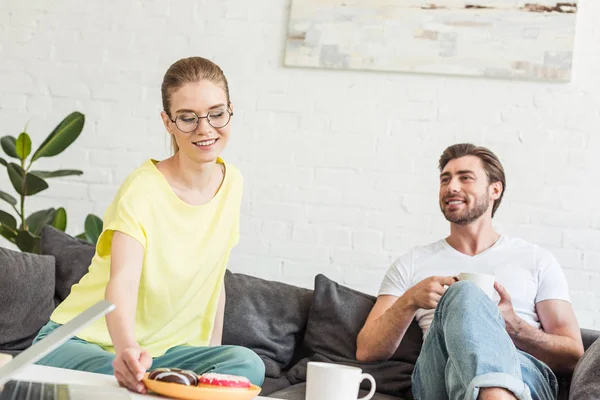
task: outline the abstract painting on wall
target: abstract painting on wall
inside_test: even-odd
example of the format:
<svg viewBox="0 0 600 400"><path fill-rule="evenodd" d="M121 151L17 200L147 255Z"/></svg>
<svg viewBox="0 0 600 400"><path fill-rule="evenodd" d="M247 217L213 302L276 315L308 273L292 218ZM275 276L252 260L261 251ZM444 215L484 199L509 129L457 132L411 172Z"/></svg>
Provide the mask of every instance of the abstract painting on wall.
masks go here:
<svg viewBox="0 0 600 400"><path fill-rule="evenodd" d="M287 66L445 74L554 81L570 81L577 6L577 2L559 2L547 0L530 0L536 3L506 0L292 0L284 63Z"/></svg>

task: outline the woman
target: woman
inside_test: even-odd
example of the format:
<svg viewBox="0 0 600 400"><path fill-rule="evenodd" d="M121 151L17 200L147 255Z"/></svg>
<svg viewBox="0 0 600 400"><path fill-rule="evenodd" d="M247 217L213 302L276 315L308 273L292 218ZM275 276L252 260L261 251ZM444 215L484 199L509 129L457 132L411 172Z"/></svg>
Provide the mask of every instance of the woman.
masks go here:
<svg viewBox="0 0 600 400"><path fill-rule="evenodd" d="M212 372L246 376L253 384L261 385L264 378L264 363L255 353L243 347L221 346L225 297L223 279L230 252L239 240L239 217L243 183L240 172L219 157L229 140L233 107L230 101L227 81L221 69L210 61L197 56L177 61L167 71L162 82L163 122L171 137L174 155L164 161L148 160L127 177L105 214L104 229L88 272L53 313L49 322L36 337L36 342L96 302L105 298L116 305L116 309L39 362L44 365L115 375L121 385L141 393L147 392L141 379L147 370L162 367L188 369L198 373Z"/></svg>

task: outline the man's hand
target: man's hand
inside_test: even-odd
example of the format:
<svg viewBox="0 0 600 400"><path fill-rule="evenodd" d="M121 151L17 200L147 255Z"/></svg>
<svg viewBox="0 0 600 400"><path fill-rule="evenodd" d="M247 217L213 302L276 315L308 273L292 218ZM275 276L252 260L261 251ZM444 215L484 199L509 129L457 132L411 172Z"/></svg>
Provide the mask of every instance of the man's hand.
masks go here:
<svg viewBox="0 0 600 400"><path fill-rule="evenodd" d="M498 307L504 319L507 332L512 336L518 336L522 328L521 324L524 323L522 319L518 317L513 307L511 297L507 290L503 286L496 281L493 286L500 296L500 300L498 304Z"/></svg>
<svg viewBox="0 0 600 400"><path fill-rule="evenodd" d="M411 288L406 293L410 301L410 306L414 309L435 309L441 297L447 288L444 286L450 286L458 280L454 277L448 276L434 276L423 280Z"/></svg>
<svg viewBox="0 0 600 400"><path fill-rule="evenodd" d="M131 390L144 394L148 391L142 381L142 379L145 373L152 365L152 358L146 350L140 347L129 347L117 353L117 355L113 363L114 373L117 380L120 385L125 387Z"/></svg>

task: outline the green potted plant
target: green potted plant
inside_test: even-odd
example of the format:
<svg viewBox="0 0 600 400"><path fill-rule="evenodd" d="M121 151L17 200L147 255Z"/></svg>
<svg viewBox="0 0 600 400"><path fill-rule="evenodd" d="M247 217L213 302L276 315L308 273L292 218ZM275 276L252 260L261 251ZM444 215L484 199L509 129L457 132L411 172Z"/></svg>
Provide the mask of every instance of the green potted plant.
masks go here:
<svg viewBox="0 0 600 400"><path fill-rule="evenodd" d="M17 216L0 209L0 235L16 245L21 251L39 253L40 233L44 225L51 225L65 232L67 224L67 214L64 208L52 208L36 211L27 215L25 209L25 203L26 197L34 195L48 188L47 179L83 174L81 170L71 170L41 171L32 169L33 163L43 157L52 157L61 153L75 141L83 129L85 118L81 112L73 112L63 119L32 155L32 141L25 129L17 138L10 136L5 136L0 139L0 144L6 156L16 159L15 163L0 157L0 162L6 169L10 180L19 198L14 197L0 189L0 199L9 205ZM93 214L89 214L85 221L85 232L77 236L95 244L102 229L102 220Z"/></svg>

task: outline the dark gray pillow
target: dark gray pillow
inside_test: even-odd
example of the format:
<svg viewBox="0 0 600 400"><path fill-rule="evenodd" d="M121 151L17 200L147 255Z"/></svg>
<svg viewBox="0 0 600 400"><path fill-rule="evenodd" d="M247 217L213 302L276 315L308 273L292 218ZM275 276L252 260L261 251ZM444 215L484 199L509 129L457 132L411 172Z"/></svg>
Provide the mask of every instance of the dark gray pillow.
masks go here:
<svg viewBox="0 0 600 400"><path fill-rule="evenodd" d="M95 246L88 242L73 237L51 226L47 225L42 228L41 243L41 254L54 256L56 263L56 276L55 305L59 304L70 294L71 288L74 284L78 283L83 276L87 273L93 257L95 253Z"/></svg>
<svg viewBox="0 0 600 400"><path fill-rule="evenodd" d="M600 340L596 340L586 351L576 367L571 383L570 395L569 399L586 400L598 399L600 395Z"/></svg>
<svg viewBox="0 0 600 400"><path fill-rule="evenodd" d="M382 362L360 362L356 360L356 340L377 298L343 286L320 274L315 279L315 288L304 340L302 345L312 356L303 359L288 372L288 378L293 385L306 380L306 368L309 361L331 362L359 367L365 372L373 375L377 383L377 392L408 398L412 398L411 387L411 375L422 345L422 332L415 320L412 322L398 348L390 360ZM367 390L371 384L365 380L360 387Z"/></svg>
<svg viewBox="0 0 600 400"><path fill-rule="evenodd" d="M222 344L227 345L234 345L243 346L251 349L259 355L265 364L266 370L266 377L279 378L282 370L289 366L296 349L302 341L302 335L305 329L313 291L278 282L265 280L247 275L227 271L225 277L226 300Z"/></svg>
<svg viewBox="0 0 600 400"><path fill-rule="evenodd" d="M54 309L55 267L53 257L15 251L10 250L0 247L0 350L18 351L28 348L39 331L49 320L51 314Z"/></svg>

